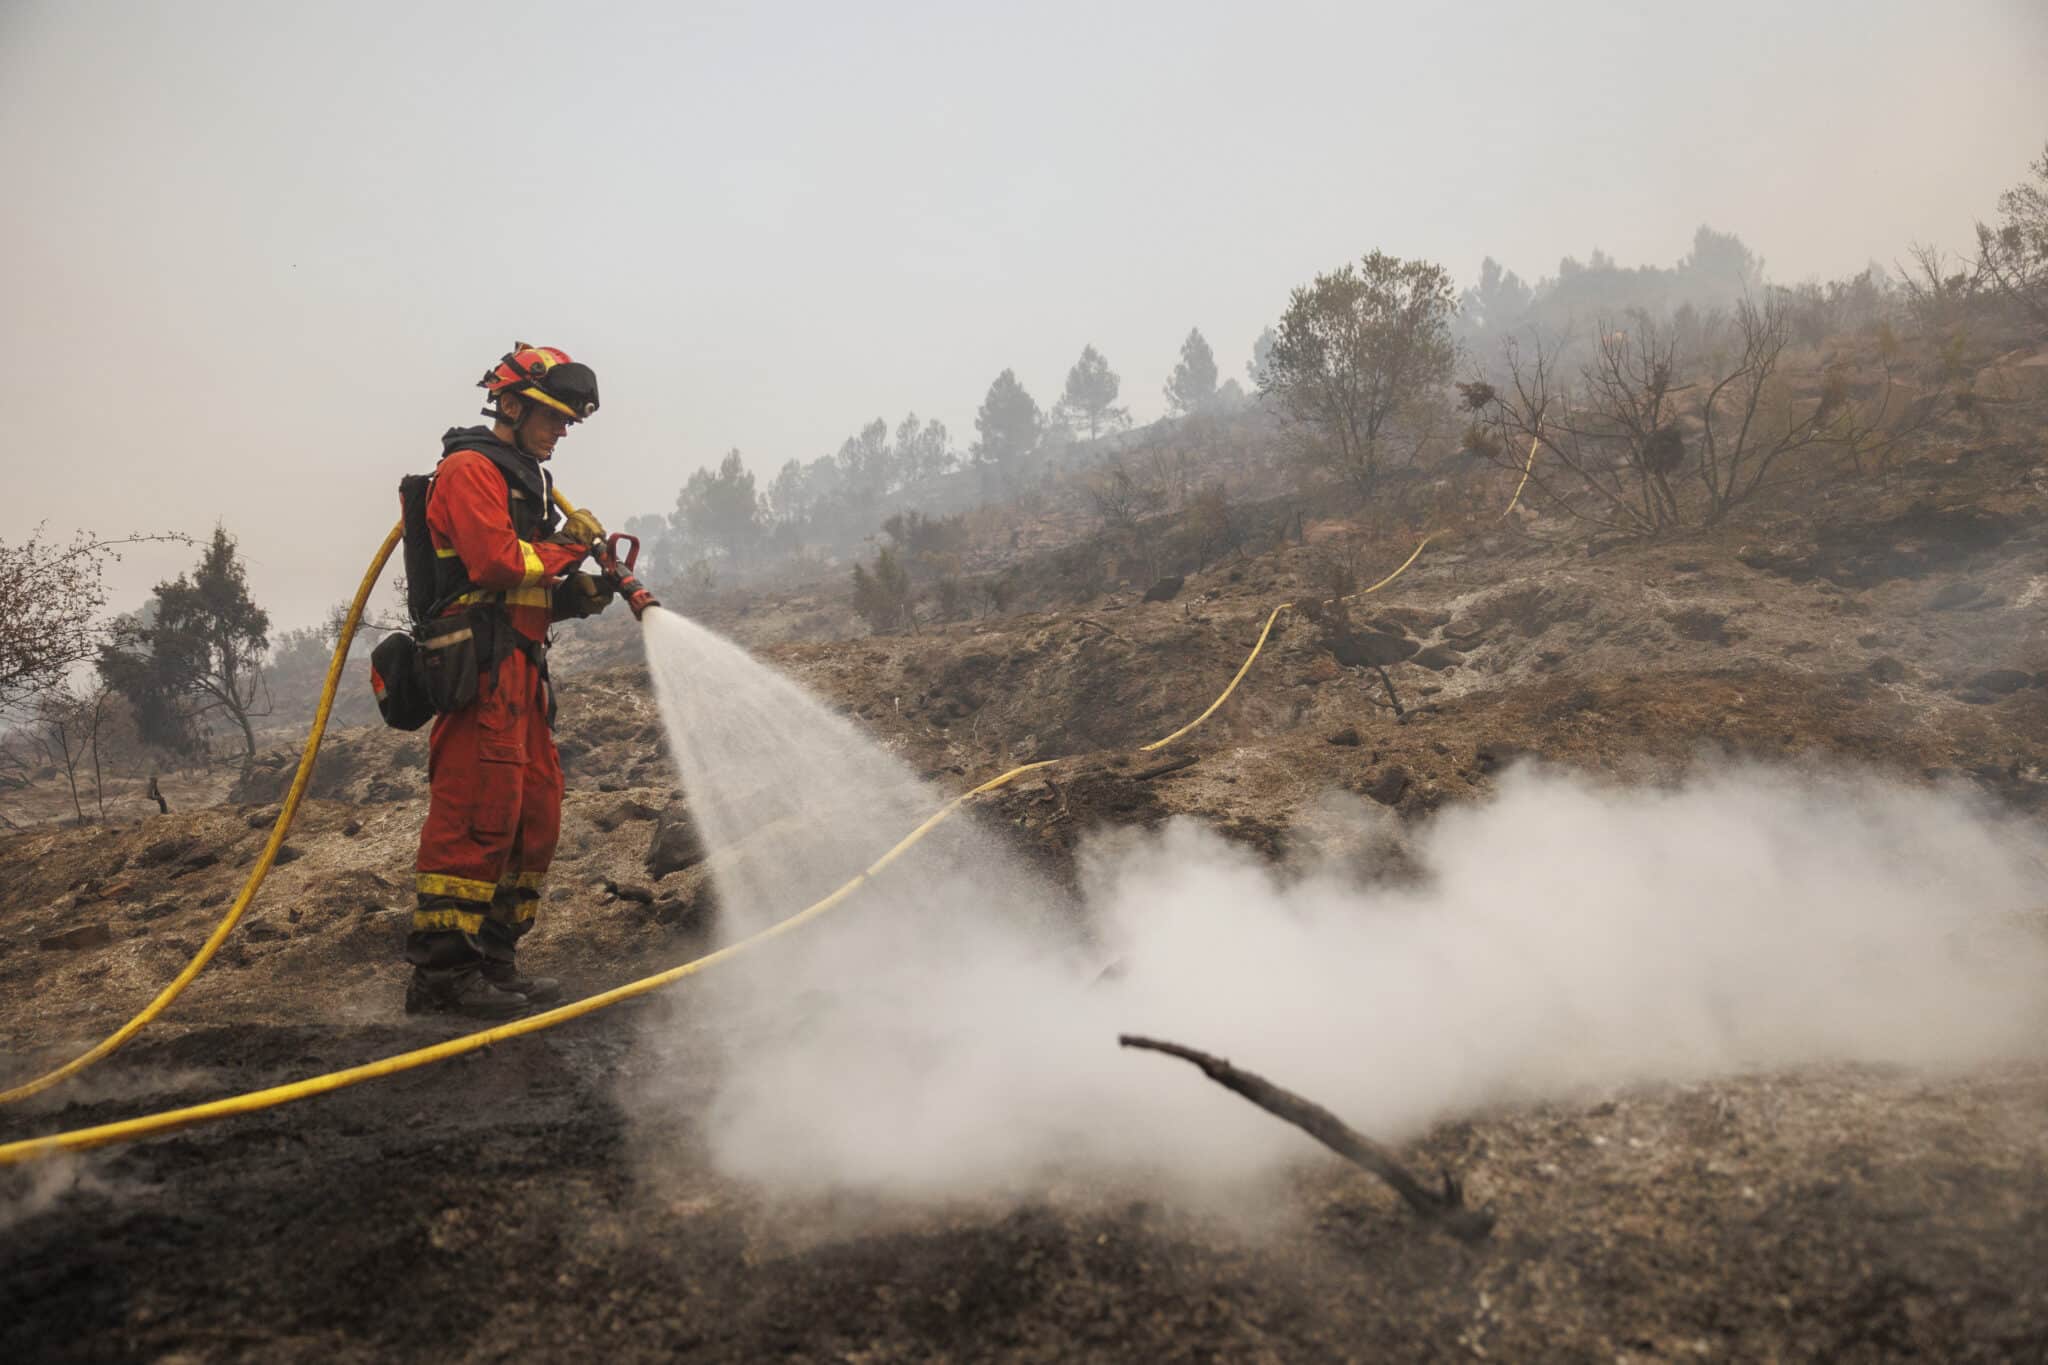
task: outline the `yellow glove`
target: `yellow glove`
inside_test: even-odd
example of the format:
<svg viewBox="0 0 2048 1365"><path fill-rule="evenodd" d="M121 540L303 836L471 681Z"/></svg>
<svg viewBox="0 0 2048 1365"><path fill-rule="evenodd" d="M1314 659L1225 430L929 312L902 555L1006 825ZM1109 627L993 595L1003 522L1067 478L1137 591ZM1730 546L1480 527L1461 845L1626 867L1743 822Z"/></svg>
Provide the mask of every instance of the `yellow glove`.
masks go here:
<svg viewBox="0 0 2048 1365"><path fill-rule="evenodd" d="M606 532L599 520L587 509L579 509L565 517L561 534L575 543L586 546L605 538Z"/></svg>

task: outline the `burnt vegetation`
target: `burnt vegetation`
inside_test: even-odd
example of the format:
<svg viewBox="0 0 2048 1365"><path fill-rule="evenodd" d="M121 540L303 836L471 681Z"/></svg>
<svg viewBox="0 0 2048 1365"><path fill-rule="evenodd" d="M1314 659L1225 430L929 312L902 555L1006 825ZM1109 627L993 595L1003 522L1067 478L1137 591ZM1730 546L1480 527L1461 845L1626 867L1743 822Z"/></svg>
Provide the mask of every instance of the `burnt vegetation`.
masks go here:
<svg viewBox="0 0 2048 1365"><path fill-rule="evenodd" d="M1674 265L1625 267L1596 251L1530 283L1491 259L1462 292L1442 266L1370 251L1274 298L1276 317L1230 380L1199 328L1172 355L1112 358L1087 344L1063 377L1000 372L977 398L971 435L917 414L864 420L836 449L759 470L731 450L626 528L663 598L763 651L951 792L1024 760L1062 759L981 812L1029 865L1075 888L1090 831L1197 819L1271 865L1356 867L1371 885L1417 885L1414 831L1530 764L1670 783L1715 757L1847 765L1948 786L2036 820L2048 805L2048 656L2037 628L2048 472L2048 152L1979 227L1973 258L1922 250L1836 281L1777 284L1739 237L1704 227ZM1294 1178L1266 1196L1299 1217L1252 1248L1209 1221L1096 1189L869 1225L835 1207L832 1235L781 1237L741 1188L702 1168L697 1111L654 1139L699 1162L651 1200L626 1154L651 1141L620 1104L648 1075L628 1030L595 1024L447 1068L121 1154L146 1201L72 1187L10 1229L4 1268L22 1290L0 1336L22 1359L60 1340L78 1357L276 1346L413 1354L608 1352L907 1357L939 1353L1375 1356L2025 1358L2048 1335L2038 1068L1956 1080L1846 1067L1493 1106L1381 1143L1314 1101L1204 1052L1131 1034L1314 1137ZM0 1040L15 1054L101 1028L108 999L146 998L205 935L260 845L336 641L333 623L274 633L224 528L146 602L110 615L94 533L0 545L0 819L0 866L15 893L0 920ZM82 1123L364 1061L418 1042L392 1025L324 1015L334 997L389 988L428 757L425 742L360 724L331 738L278 880L183 1018L108 1063L109 1086L33 1117ZM564 640L562 922L551 948L590 990L700 954L718 940L714 866L673 786L630 622L617 612ZM1208 706L1283 601L1256 670L1185 750L1136 753ZM1316 842L1330 799L1368 816L1356 845ZM418 1198L335 1201L402 1168ZM356 722L369 719L359 657L341 685ZM1126 395L1159 392L1167 417L1132 420ZM1396 588L1369 593L1430 537Z"/></svg>

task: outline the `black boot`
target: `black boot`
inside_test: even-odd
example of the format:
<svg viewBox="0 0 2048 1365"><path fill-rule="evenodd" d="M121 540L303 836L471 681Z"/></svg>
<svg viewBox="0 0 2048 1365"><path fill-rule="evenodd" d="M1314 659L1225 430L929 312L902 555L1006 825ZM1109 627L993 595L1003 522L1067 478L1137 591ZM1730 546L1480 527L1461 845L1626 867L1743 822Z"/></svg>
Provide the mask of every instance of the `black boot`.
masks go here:
<svg viewBox="0 0 2048 1365"><path fill-rule="evenodd" d="M546 1005L559 1001L562 997L561 985L557 979L548 977L527 977L519 972L514 961L508 959L486 958L481 969L484 979L497 990L518 995L531 1005Z"/></svg>
<svg viewBox="0 0 2048 1365"><path fill-rule="evenodd" d="M528 1011L528 999L524 995L500 988L487 980L479 968L471 966L453 970L416 967L407 989L405 1007L407 1014L449 1014L476 1019L499 1020L513 1018Z"/></svg>

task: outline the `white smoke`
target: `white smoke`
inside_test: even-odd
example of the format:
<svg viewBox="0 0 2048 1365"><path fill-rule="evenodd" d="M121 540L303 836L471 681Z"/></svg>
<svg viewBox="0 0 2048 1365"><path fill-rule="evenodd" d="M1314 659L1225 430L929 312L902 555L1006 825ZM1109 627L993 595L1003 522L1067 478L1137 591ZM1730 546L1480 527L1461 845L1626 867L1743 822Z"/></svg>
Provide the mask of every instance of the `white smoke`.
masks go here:
<svg viewBox="0 0 2048 1365"><path fill-rule="evenodd" d="M0 1233L10 1232L18 1225L49 1212L71 1195L115 1197L135 1192L122 1189L87 1168L81 1158L68 1153L62 1153L0 1172Z"/></svg>
<svg viewBox="0 0 2048 1365"><path fill-rule="evenodd" d="M1087 851L1078 906L1019 869L992 835L956 820L826 919L736 964L717 992L726 1053L706 1136L722 1169L787 1194L856 1190L903 1198L1028 1190L1054 1173L1223 1185L1271 1172L1308 1141L1172 1061L1117 1049L1118 1032L1146 1032L1224 1055L1328 1106L1363 1131L1397 1141L1450 1114L1618 1084L1843 1060L1954 1068L2039 1050L2048 1020L2048 951L2042 932L2048 845L2038 827L1984 810L1967 797L1878 779L1743 767L1712 772L1675 789L1622 788L1536 770L1508 773L1492 801L1440 814L1408 851L1423 875L1391 886L1348 871L1284 872L1185 819L1152 836L1106 835ZM650 656L687 794L715 854L723 909L746 932L793 912L863 867L945 799L813 697L703 629L665 614L650 617Z"/></svg>

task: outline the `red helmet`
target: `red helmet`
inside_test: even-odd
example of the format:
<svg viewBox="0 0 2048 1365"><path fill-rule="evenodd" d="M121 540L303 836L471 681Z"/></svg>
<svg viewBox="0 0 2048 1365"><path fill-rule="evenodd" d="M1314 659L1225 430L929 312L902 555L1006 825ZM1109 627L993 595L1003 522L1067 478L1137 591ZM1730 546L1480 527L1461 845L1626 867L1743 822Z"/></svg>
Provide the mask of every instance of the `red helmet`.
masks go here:
<svg viewBox="0 0 2048 1365"><path fill-rule="evenodd" d="M479 382L496 400L508 392L538 401L578 421L594 414L599 405L596 377L589 366L572 361L566 352L550 347L534 347L519 341Z"/></svg>

